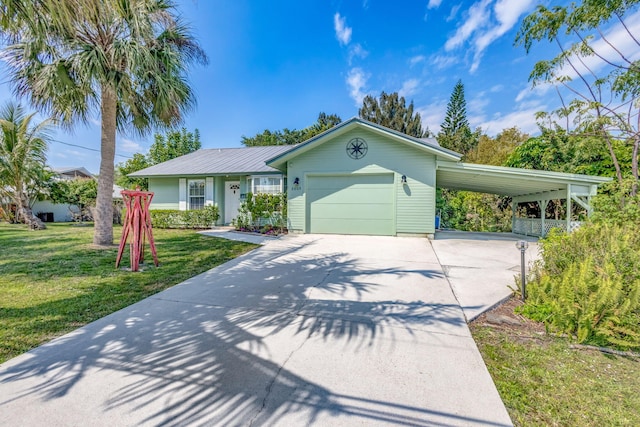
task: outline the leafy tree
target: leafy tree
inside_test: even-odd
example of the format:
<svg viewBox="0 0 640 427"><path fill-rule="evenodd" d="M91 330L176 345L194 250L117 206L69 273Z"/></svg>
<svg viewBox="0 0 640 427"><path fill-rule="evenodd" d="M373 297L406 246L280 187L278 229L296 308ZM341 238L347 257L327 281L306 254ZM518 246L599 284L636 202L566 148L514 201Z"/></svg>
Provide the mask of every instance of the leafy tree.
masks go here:
<svg viewBox="0 0 640 427"><path fill-rule="evenodd" d="M466 110L466 102L464 92L464 86L461 80L458 80L453 90L448 103L445 118L441 125L441 129L437 136L437 140L442 147L452 150L465 155L475 148L478 142L480 132L472 132L468 122Z"/></svg>
<svg viewBox="0 0 640 427"><path fill-rule="evenodd" d="M148 179L144 178L136 178L126 176L129 174L143 169L181 156L196 151L201 148L200 134L197 128L193 132L189 132L185 127L179 130L169 131L166 135L155 133L155 141L150 148L147 154L136 153L132 158L116 166L117 171L116 182L120 187L133 189L139 187L142 189L148 189Z"/></svg>
<svg viewBox="0 0 640 427"><path fill-rule="evenodd" d="M199 130L195 128L194 132L189 132L184 127L179 131L170 131L165 135L155 133L155 141L150 148L147 158L150 165L158 164L201 149L201 143Z"/></svg>
<svg viewBox="0 0 640 427"><path fill-rule="evenodd" d="M364 119L411 136L419 138L427 137L431 134L428 129L423 129L420 113L414 111L414 105L412 100L407 107L405 97L400 97L397 92L388 94L383 91L378 98L367 95L363 100L363 104L359 111L359 116Z"/></svg>
<svg viewBox="0 0 640 427"><path fill-rule="evenodd" d="M542 170L570 173L576 173L607 176L615 176L616 169L611 160L606 147L598 137L578 135L560 130L554 131L544 130L541 135L529 139L517 147L511 154L505 162L505 166ZM624 172L630 170L631 148L619 141L613 141L613 150L619 160L619 165Z"/></svg>
<svg viewBox="0 0 640 427"><path fill-rule="evenodd" d="M132 158L120 163L116 167L116 184L121 187L127 189L135 189L137 186L144 190L148 190L148 179L146 178L129 177L128 174L144 169L153 165L149 163L148 156L140 153L135 153Z"/></svg>
<svg viewBox="0 0 640 427"><path fill-rule="evenodd" d="M297 144L305 141L325 131L330 129L338 124L342 121L340 117L334 114L328 114L321 112L318 116L316 123L301 130L291 129L286 128L282 130L271 131L267 129L261 133L251 137L242 136L241 141L242 144L249 147L254 146L289 145Z"/></svg>
<svg viewBox="0 0 640 427"><path fill-rule="evenodd" d="M182 120L182 114L194 105L194 95L186 79L188 66L195 61L206 62L206 56L178 15L174 0L8 0L0 8L0 24L8 43L2 53L9 66L10 78L18 94L29 97L32 104L50 113L69 126L79 121L85 123L98 111L101 119L101 160L93 244L110 245L113 241L113 207L112 200L116 131L130 130L144 134L155 126L174 126Z"/></svg>
<svg viewBox="0 0 640 427"><path fill-rule="evenodd" d="M480 136L477 146L469 152L465 159L467 162L479 164L502 166L504 164L515 149L529 139L529 135L523 133L516 127L503 130L494 139L484 134Z"/></svg>
<svg viewBox="0 0 640 427"><path fill-rule="evenodd" d="M94 207L96 202L98 185L96 180L91 178L75 178L70 180L60 179L53 181L50 188L49 198L54 203L65 204L72 206L77 206L79 210L77 213L72 211L73 216L77 218L81 223L84 218L92 216L88 208Z"/></svg>
<svg viewBox="0 0 640 427"><path fill-rule="evenodd" d="M555 124L563 120L567 129L571 126L571 118L575 124L575 131L580 134L598 137L606 146L619 184L625 179L623 168L616 152L616 141L629 146L632 152L631 161L631 175L634 181L630 191L632 197L637 194L639 181L638 160L640 148L640 124L638 120L640 112L640 62L633 59L633 55L640 47L640 39L633 34L624 19L625 14L637 11L639 0L585 0L564 6L547 7L539 5L536 11L525 18L516 38L516 43L524 46L528 54L533 45L545 40L555 42L559 51L556 57L536 63L529 79L534 84L552 84L567 90L574 99L546 116ZM611 20L619 31L606 33L605 28Z"/></svg>
<svg viewBox="0 0 640 427"><path fill-rule="evenodd" d="M34 229L46 229L45 224L32 213L31 206L43 180L47 180L47 172L45 166L47 144L50 138L49 132L51 125L51 120L45 120L39 123L32 123L33 118L36 113L27 114L21 106L8 102L0 111L0 198L10 199L16 208L15 219L28 225Z"/></svg>

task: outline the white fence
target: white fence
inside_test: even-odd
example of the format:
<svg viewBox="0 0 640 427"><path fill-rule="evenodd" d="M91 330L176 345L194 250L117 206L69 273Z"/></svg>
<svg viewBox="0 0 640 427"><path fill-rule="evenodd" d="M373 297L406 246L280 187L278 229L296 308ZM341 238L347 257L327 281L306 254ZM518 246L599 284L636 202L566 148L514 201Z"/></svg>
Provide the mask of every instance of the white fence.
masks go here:
<svg viewBox="0 0 640 427"><path fill-rule="evenodd" d="M564 231L567 231L567 220L559 220L545 219L544 224L544 233L542 229L542 220L539 218L515 218L512 233L542 237L547 235L552 228L558 228ZM570 226L570 232L579 228L582 223L579 221L571 221Z"/></svg>

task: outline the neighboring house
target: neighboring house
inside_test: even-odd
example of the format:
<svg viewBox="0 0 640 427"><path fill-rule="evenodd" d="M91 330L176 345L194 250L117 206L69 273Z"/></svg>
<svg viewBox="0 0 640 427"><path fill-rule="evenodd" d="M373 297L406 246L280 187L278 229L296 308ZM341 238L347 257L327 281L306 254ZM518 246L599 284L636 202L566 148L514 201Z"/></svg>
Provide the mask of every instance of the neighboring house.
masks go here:
<svg viewBox="0 0 640 427"><path fill-rule="evenodd" d="M149 190L155 192L152 209L197 209L205 205L219 205L221 214L220 223L229 223L236 215L242 194L286 191L288 198L288 230L294 233L321 233L387 235L432 235L435 231L437 187L492 193L512 197L516 203L535 202L545 206L551 199L566 199L569 207L573 201L590 211L589 200L596 193L598 185L610 179L606 178L461 163L461 154L440 147L435 139L418 139L358 118L353 118L299 145L224 149L204 149L134 173L129 176L149 178ZM528 234L545 234L551 226L572 229L574 225L570 218L559 222L541 218L534 224L528 219L517 218L514 208L513 229Z"/></svg>
<svg viewBox="0 0 640 427"><path fill-rule="evenodd" d="M79 207L74 205L52 203L49 199L34 202L32 209L33 213L45 221L50 222L69 222L74 220L74 213L79 212ZM77 178L96 179L88 170L83 167L63 167L51 169L56 173L56 179L63 180L71 180ZM122 188L114 184L113 199L122 199L121 192Z"/></svg>
<svg viewBox="0 0 640 427"><path fill-rule="evenodd" d="M37 201L33 204L32 209L33 213L44 221L49 222L68 222L73 220L72 210L74 212L78 210L77 205L57 204L45 199L46 200ZM61 180L71 180L75 178L81 178L94 179L93 175L88 170L83 167L62 167L52 169L56 176L55 178Z"/></svg>
<svg viewBox="0 0 640 427"><path fill-rule="evenodd" d="M61 168L54 168L53 170L57 175L58 179L65 179L70 180L76 178L95 178L88 170L83 167L63 167Z"/></svg>

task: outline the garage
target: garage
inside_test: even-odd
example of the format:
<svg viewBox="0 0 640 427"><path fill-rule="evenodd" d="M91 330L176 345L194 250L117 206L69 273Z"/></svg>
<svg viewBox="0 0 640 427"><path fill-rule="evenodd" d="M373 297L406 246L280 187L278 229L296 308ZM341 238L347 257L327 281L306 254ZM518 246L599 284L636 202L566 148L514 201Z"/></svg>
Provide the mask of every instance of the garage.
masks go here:
<svg viewBox="0 0 640 427"><path fill-rule="evenodd" d="M348 175L329 175L309 176L307 187L307 231L313 233L363 234L368 235L395 235L394 196L394 174L350 174Z"/></svg>

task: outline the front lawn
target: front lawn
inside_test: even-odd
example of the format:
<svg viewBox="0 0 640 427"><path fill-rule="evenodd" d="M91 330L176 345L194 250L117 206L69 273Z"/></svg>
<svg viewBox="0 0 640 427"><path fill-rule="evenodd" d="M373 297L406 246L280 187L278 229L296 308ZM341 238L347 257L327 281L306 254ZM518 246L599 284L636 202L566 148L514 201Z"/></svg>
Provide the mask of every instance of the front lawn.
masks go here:
<svg viewBox="0 0 640 427"><path fill-rule="evenodd" d="M89 226L80 227L74 224L48 224L48 229L43 231L29 231L25 226L0 223L0 363L54 338L127 306L238 256L256 247L256 245L203 236L191 230L153 230L161 266L154 268L149 251L145 251L145 259L150 265L143 266L144 271L133 273L114 267L117 249L91 249L93 228ZM129 266L129 254L126 250L121 266ZM116 227L114 234L118 241L122 228Z"/></svg>
<svg viewBox="0 0 640 427"><path fill-rule="evenodd" d="M490 373L515 425L522 426L640 426L640 395L639 390L640 358L604 354L598 351L572 347L568 339L546 335L542 326L513 314L514 300L495 310L494 314L510 317L518 323L514 324L505 323L492 324L485 314L471 324L471 330Z"/></svg>

